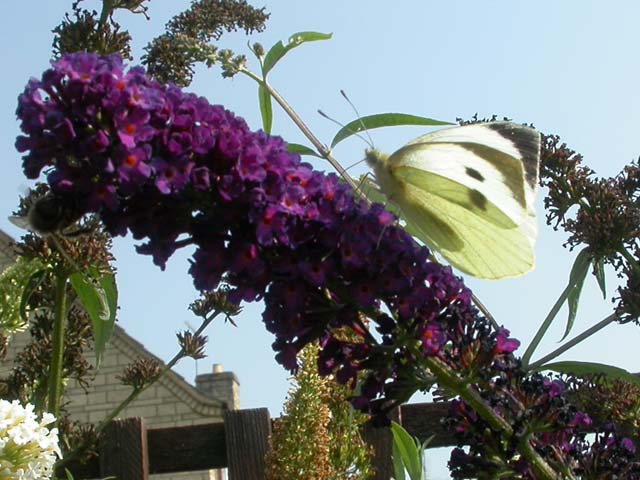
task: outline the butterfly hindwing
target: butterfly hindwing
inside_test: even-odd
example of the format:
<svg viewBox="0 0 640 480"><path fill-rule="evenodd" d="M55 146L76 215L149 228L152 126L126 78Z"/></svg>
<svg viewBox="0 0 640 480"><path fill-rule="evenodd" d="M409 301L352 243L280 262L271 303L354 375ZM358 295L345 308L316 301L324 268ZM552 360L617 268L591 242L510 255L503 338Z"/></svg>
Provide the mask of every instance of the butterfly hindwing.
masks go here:
<svg viewBox="0 0 640 480"><path fill-rule="evenodd" d="M534 262L533 251L525 234L519 227L504 228L485 215L479 215L460 203L451 202L448 198L436 194L437 190L427 190L411 184L404 186L405 195L398 203L402 213L418 233L418 237L448 260L454 266L463 272L480 278L495 279L520 275L530 270Z"/></svg>

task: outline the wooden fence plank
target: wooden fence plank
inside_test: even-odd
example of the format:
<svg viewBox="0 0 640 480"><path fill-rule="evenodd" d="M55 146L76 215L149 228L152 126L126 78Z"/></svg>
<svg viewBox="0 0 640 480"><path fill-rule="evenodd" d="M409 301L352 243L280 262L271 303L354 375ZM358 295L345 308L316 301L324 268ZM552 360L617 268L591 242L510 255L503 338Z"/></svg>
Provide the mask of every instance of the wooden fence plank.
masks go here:
<svg viewBox="0 0 640 480"><path fill-rule="evenodd" d="M265 463L264 458L268 448L268 440L271 430L271 422L268 409L264 408L250 409L230 411L225 412L224 419L229 480L264 480L265 472Z"/></svg>
<svg viewBox="0 0 640 480"><path fill-rule="evenodd" d="M393 473L392 458L392 435L389 427L376 427L369 423L364 426L363 433L363 437L366 442L373 447L374 451L373 466L375 470L375 474L372 480L387 480L391 478ZM397 409L390 413L390 420L400 423L400 413Z"/></svg>
<svg viewBox="0 0 640 480"><path fill-rule="evenodd" d="M185 471L216 469L228 467L230 480L264 480L264 456L267 450L271 424L268 409L229 411L225 416L225 423L220 422L200 425L146 430L139 419L116 420L107 429L101 442L99 459L94 459L86 465L70 464L69 468L79 478L94 478L99 476L114 475L126 480L146 480L148 473L169 473ZM448 402L437 403L411 404L402 406L395 418L412 435L423 441L432 434L436 435L429 448L457 445L454 436L443 428L439 420L447 414L450 407ZM363 432L365 440L375 448L374 466L377 470L376 480L389 480L392 471L391 458L391 435L389 430L366 426Z"/></svg>
<svg viewBox="0 0 640 480"><path fill-rule="evenodd" d="M204 470L224 468L228 465L225 446L225 428L222 422L207 424L183 427L176 427L148 430L149 466L150 473L169 473L194 470Z"/></svg>
<svg viewBox="0 0 640 480"><path fill-rule="evenodd" d="M448 446L456 446L457 444L453 431L445 429L440 420L447 415L450 409L450 402L439 402L437 403L428 403L406 404L401 407L401 416L403 428L411 435L418 438L423 442L432 435L436 435L427 448L432 448Z"/></svg>
<svg viewBox="0 0 640 480"><path fill-rule="evenodd" d="M143 419L139 418L114 419L105 429L101 438L99 449L100 453L100 468L101 476L115 476L120 479L135 480L148 480L149 471L148 460L147 434Z"/></svg>

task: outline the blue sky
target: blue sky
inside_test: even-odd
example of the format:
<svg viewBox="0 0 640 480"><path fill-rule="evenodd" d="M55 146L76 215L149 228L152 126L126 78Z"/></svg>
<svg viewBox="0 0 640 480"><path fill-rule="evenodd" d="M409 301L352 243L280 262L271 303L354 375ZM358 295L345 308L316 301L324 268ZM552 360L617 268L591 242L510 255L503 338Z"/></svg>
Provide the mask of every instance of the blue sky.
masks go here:
<svg viewBox="0 0 640 480"><path fill-rule="evenodd" d="M315 113L319 108L345 123L355 116L338 92L344 88L363 115L388 111L411 113L452 121L457 117L502 115L533 124L545 133L558 133L601 176L611 176L640 154L640 96L638 90L637 22L640 17L640 4L634 1L525 1L467 0L385 2L375 0L268 2L264 5L272 15L265 32L252 38L267 47L297 31L312 30L333 33L333 40L308 45L291 53L273 72L271 81L321 139L328 143L338 128ZM17 96L31 75L40 76L50 58L51 30L60 21L70 0L5 2L0 20L0 56L4 64L0 102L0 151L5 165L0 180L0 228L15 236L20 232L6 220L17 204L18 195L31 185L21 174L21 160L13 145L18 129L14 114ZM120 296L120 324L154 353L167 360L176 352L174 332L197 320L185 308L197 296L187 272L189 251L174 257L165 272L158 271L149 258L135 255L131 238L115 240ZM536 271L522 278L497 282L468 282L497 318L526 346L566 283L574 255L560 246L567 236L544 225L543 190L538 195L539 234ZM198 372L208 372L215 361L236 372L240 380L242 407L268 406L273 416L278 415L288 387L287 374L275 363L270 346L272 339L260 322L260 305L249 305L236 327L221 323L209 327L208 358L198 362ZM189 89L244 116L253 128L260 128L255 85L248 78L222 79L218 70L201 68ZM561 358L603 362L638 371L634 348L640 343L639 327L614 325ZM159 33L170 16L188 7L188 0L150 3L151 23L140 16L120 16L134 36L134 54L139 58L143 44ZM603 300L592 279L588 279L574 332L579 332L605 317L610 311L615 277L608 271L609 299ZM424 132L424 128L396 128L371 132L378 149L392 151ZM346 166L363 159L364 143L355 138L338 147L334 155ZM283 114L276 110L274 132L293 142L304 142L299 132ZM556 348L564 327L560 322L539 349L544 353ZM222 45L247 54L245 36L234 33ZM191 382L195 373L195 362L187 359L176 370ZM362 165L353 169L354 175L365 171ZM319 169L329 170L328 164L316 163ZM87 6L97 8L97 2L87 1ZM433 478L445 478L436 470Z"/></svg>

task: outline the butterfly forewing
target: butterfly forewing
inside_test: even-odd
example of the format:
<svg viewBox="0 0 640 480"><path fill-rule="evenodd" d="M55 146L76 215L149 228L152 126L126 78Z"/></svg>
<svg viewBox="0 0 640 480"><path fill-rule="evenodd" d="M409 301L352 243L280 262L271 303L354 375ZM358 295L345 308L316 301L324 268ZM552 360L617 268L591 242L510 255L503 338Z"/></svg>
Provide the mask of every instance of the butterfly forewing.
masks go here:
<svg viewBox="0 0 640 480"><path fill-rule="evenodd" d="M437 143L423 143L406 146L390 157L389 164L392 175L402 182L407 182L447 198L450 191L456 192L463 205L479 214L494 212L497 208L502 214L510 219L509 226L514 227L526 221L526 202L522 179L522 168L519 163L505 158L490 162L472 153L479 149L471 150L463 144ZM431 183L437 179L421 178L425 175L433 175L447 180L451 183L446 189L441 191L443 185ZM503 155L499 151L495 151L495 156Z"/></svg>
<svg viewBox="0 0 640 480"><path fill-rule="evenodd" d="M540 134L531 128L510 122L489 122L439 130L413 140L393 155L390 161L396 162L396 157L404 159L399 153L416 149L430 149L417 157L417 162L421 165L430 165L429 170L457 180L462 184L476 190L513 219L525 233L532 248L537 234L537 226L535 212L535 195L537 187L541 141Z"/></svg>
<svg viewBox="0 0 640 480"><path fill-rule="evenodd" d="M531 128L511 122L488 122L438 130L417 138L406 144L430 143L478 144L499 151L517 161L523 167L523 177L528 206L533 210L533 203L538 182L541 141L540 133Z"/></svg>

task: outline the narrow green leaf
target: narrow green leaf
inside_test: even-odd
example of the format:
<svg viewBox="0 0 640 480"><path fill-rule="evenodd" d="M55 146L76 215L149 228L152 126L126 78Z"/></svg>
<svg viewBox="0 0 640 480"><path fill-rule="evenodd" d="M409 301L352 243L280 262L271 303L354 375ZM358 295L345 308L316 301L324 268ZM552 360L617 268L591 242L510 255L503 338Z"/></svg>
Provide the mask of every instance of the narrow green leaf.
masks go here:
<svg viewBox="0 0 640 480"><path fill-rule="evenodd" d="M67 480L74 480L74 478L72 474L69 470L65 468L65 472Z"/></svg>
<svg viewBox="0 0 640 480"><path fill-rule="evenodd" d="M603 294L603 298L606 299L606 284L604 264L604 259L600 258L598 259L594 259L593 264L594 272L599 286Z"/></svg>
<svg viewBox="0 0 640 480"><path fill-rule="evenodd" d="M392 444L392 455L393 477L394 480L406 480L405 470L404 463L402 459L402 455L396 442L394 441Z"/></svg>
<svg viewBox="0 0 640 480"><path fill-rule="evenodd" d="M262 68L262 73L265 78L268 73L275 65L287 52L284 45L282 41L279 41L271 47L271 48L267 53L264 60Z"/></svg>
<svg viewBox="0 0 640 480"><path fill-rule="evenodd" d="M109 337L114 326L116 318L118 301L118 297L117 286L114 273L109 273L107 274L103 274L99 279L99 283L105 293L107 302L109 309L109 319L106 321L111 325L111 329L109 332Z"/></svg>
<svg viewBox="0 0 640 480"><path fill-rule="evenodd" d="M640 388L640 378L624 369L610 365L590 362L568 361L562 361L543 365L537 368L537 370L550 370L561 373L579 375L577 376L600 374L604 375L609 379L619 379L636 385Z"/></svg>
<svg viewBox="0 0 640 480"><path fill-rule="evenodd" d="M322 40L327 40L331 38L332 34L328 34L317 32L306 31L308 32L299 32L290 36L286 45L285 45L280 41L273 46L265 56L262 69L263 76L266 77L267 73L272 69L279 60L291 50L299 46L304 43Z"/></svg>
<svg viewBox="0 0 640 480"><path fill-rule="evenodd" d="M109 308L109 318L101 324L100 331L96 333L99 335L100 341L103 346L106 346L112 335L115 325L117 311L118 299L117 286L114 273L107 273L99 275L96 269L93 273L97 279L100 286L105 293L107 304Z"/></svg>
<svg viewBox="0 0 640 480"><path fill-rule="evenodd" d="M430 436L421 444L421 448L423 451L427 449L428 446L432 441L435 437L435 434L434 434Z"/></svg>
<svg viewBox="0 0 640 480"><path fill-rule="evenodd" d="M70 282L92 322L96 360L96 367L99 367L105 347L113 331L117 306L117 292L114 278L112 274L98 276L96 269L90 269L85 273L76 272L70 276Z"/></svg>
<svg viewBox="0 0 640 480"><path fill-rule="evenodd" d="M270 135L272 126L273 114L271 96L267 89L261 84L258 89L259 103L260 110L262 118L263 126L264 131Z"/></svg>
<svg viewBox="0 0 640 480"><path fill-rule="evenodd" d="M362 131L378 128L394 126L419 125L426 126L435 126L452 125L452 123L414 115L399 113L381 113L362 117L351 122L341 128L337 133L331 143L332 149L340 142Z"/></svg>
<svg viewBox="0 0 640 480"><path fill-rule="evenodd" d="M524 369L528 369L530 360L533 354L556 317L562 306L565 302L572 289L572 285L568 284L558 298L545 318L525 352L521 360Z"/></svg>
<svg viewBox="0 0 640 480"><path fill-rule="evenodd" d="M391 429L394 445L396 445L403 462L406 470L412 480L422 480L422 452L420 449L420 443L413 438L405 429L396 422L392 422Z"/></svg>
<svg viewBox="0 0 640 480"><path fill-rule="evenodd" d="M310 156L314 156L320 158L324 158L314 150L304 145L300 144L292 143L287 144L287 151L291 153L296 153L302 156L305 155Z"/></svg>
<svg viewBox="0 0 640 480"><path fill-rule="evenodd" d="M567 301L569 310L566 328L562 340L566 338L570 332L573 326L577 312L580 297L586 276L588 272L591 261L591 256L587 248L585 248L578 254L576 258L570 274L569 283L572 287L567 297Z"/></svg>

